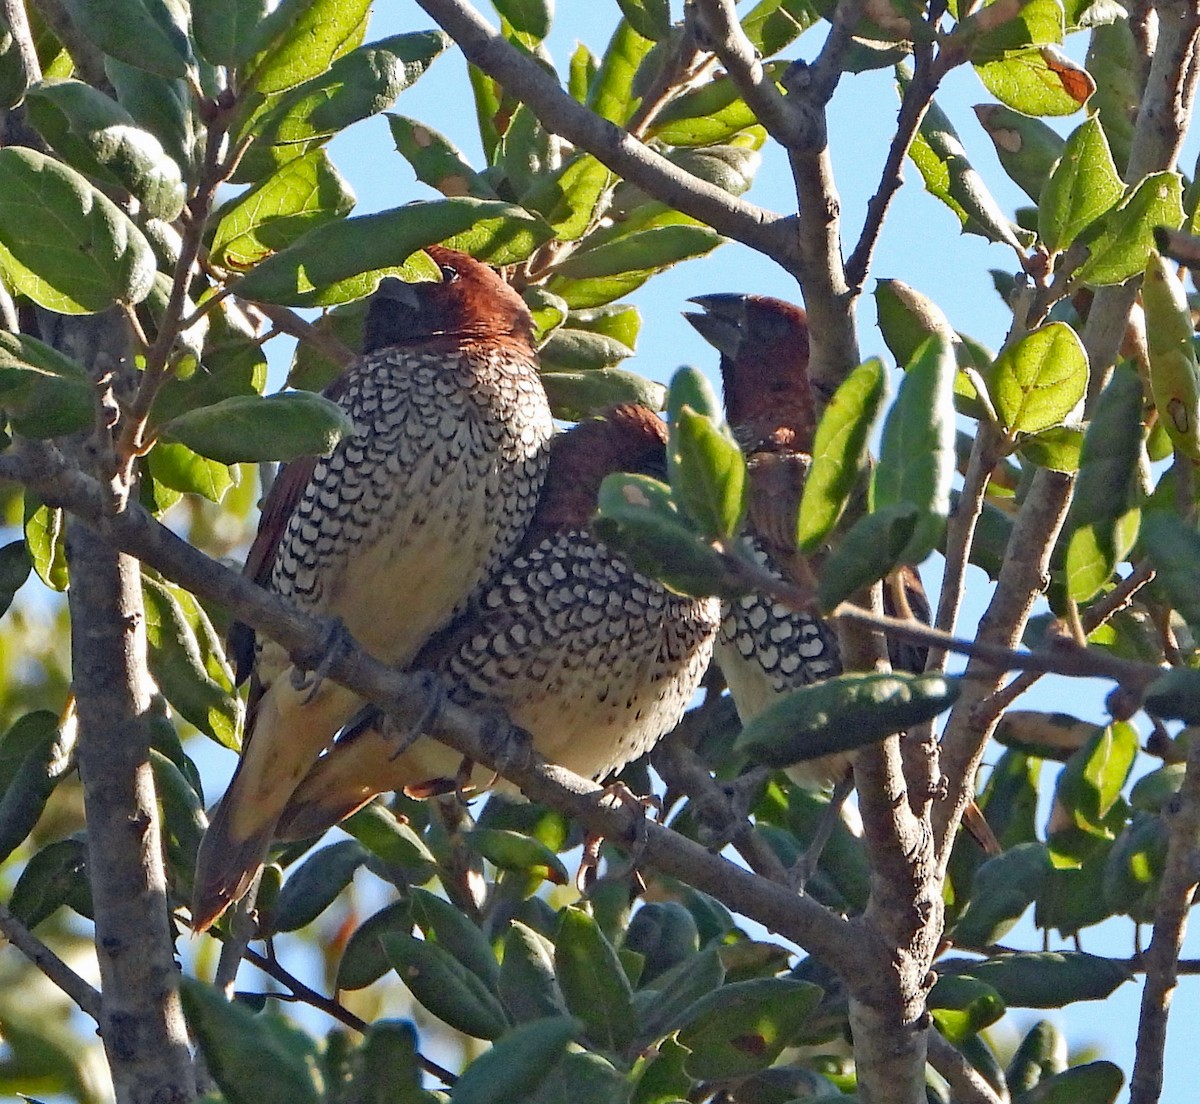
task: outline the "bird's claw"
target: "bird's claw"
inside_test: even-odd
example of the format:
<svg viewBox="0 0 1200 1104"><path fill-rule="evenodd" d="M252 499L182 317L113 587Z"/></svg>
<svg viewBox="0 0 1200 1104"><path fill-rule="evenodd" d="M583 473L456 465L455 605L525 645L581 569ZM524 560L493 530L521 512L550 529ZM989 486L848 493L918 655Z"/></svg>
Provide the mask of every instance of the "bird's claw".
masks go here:
<svg viewBox="0 0 1200 1104"><path fill-rule="evenodd" d="M295 665L291 674L291 686L298 692L307 691L301 704L308 705L315 699L331 669L347 652L354 644L349 632L341 618L329 618L325 624L321 643L318 649L310 655L300 657L300 663Z"/></svg>
<svg viewBox="0 0 1200 1104"><path fill-rule="evenodd" d="M406 751L424 734L438 722L449 696L445 684L432 672L416 672L416 677L422 682L425 700L421 712L413 723L403 729L393 724L388 725L386 731L387 738L395 740L395 747L390 756L392 762Z"/></svg>
<svg viewBox="0 0 1200 1104"><path fill-rule="evenodd" d="M608 876L616 880L631 877L637 881L640 892L646 888L637 867L648 843L648 811L654 809L656 823L663 812L662 800L655 795L641 796L635 794L622 782L614 782L604 788L601 800L613 804L620 804L633 809L639 814L632 824L632 839L628 842L627 861L621 866L610 870ZM588 834L583 847L583 853L575 882L581 893L587 893L596 883L600 848L605 836L598 834Z"/></svg>

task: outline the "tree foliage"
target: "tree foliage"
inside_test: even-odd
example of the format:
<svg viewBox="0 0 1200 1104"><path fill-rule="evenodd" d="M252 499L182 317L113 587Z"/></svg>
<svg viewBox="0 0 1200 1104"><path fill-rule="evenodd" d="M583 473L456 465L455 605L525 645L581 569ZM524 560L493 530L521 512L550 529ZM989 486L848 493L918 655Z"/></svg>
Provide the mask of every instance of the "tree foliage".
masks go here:
<svg viewBox="0 0 1200 1104"><path fill-rule="evenodd" d="M492 39L455 0L428 0L429 24L379 40L369 35L370 0L7 1L0 10L0 324L0 667L0 927L16 947L0 960L0 1087L102 1101L107 1080L70 1009L118 999L88 990L99 886L124 876L88 846L95 779L75 772L88 704L71 696L64 592L81 566L66 555L72 515L142 562L139 587L149 707L140 708L165 863L160 936L185 959L182 1006L206 1091L240 1102L782 1102L805 1099L1112 1102L1127 1076L1109 1062L1078 1060L1048 1019L1005 1044L1008 1012L1099 999L1145 975L1135 1101L1156 1100L1168 993L1195 884L1200 797L1197 658L1196 474L1200 402L1193 315L1174 254L1190 255L1200 193L1175 163L1191 117L1190 60L1200 16L1160 3L1155 22L1110 0L864 2L619 0L608 45L551 59L552 0L494 0ZM719 683L625 785L661 795L667 823L605 844L606 872L583 897L569 888L568 857L591 829L633 826L635 814L562 788L535 763L512 770L534 801L380 800L343 824L347 837L275 850L251 918L236 916L194 945L182 933L206 804L205 741L236 748L244 714L221 638L234 614L296 649L319 630L239 591L231 572L180 552L157 518L214 561L238 555L255 506L259 464L329 451L348 421L320 392L354 354L368 296L384 275L430 278L425 247L442 241L502 268L534 312L543 380L556 416L571 422L630 399L670 411L670 483L613 476L602 491L597 530L679 591L730 596L758 587L836 618L848 673L785 698L743 731ZM625 368L646 322L625 298L672 266L709 253L729 239L766 254L797 279L813 329L813 373L825 406L795 531L807 565L788 581L766 579L736 553L748 495L745 462L704 379L682 371L668 389ZM877 285L878 328L900 374L890 401L881 360L858 364L856 309L905 159L962 228L1010 251L994 281L1012 309L1012 329L983 343L957 331L945 311L896 278ZM901 100L889 157L857 242L842 242L823 126L838 81L891 67ZM386 111L395 148L418 180L395 208L363 214L328 145L350 126ZM467 56L480 164L404 109L403 92L454 49ZM854 747L862 825L838 819L801 896L794 876L829 799L796 786L778 767ZM1004 211L935 96L946 73L969 65L991 100L975 109L1006 173L1033 205ZM1045 673L1110 680L1109 725L1012 706ZM879 597L906 564L945 563L935 630L881 617ZM766 213L746 199L768 142L786 147L799 209ZM970 563L993 582L976 640L951 639ZM932 648L926 674L885 673L881 626ZM233 1003L211 985L220 943L244 938L251 942ZM1083 951L1087 928L1127 917L1131 949L1120 959ZM77 336L90 318L117 318L130 356L122 365ZM988 746L976 800L1000 846L991 856L958 829ZM298 337L284 389L268 394L267 357L277 336ZM1028 914L1068 950L1003 943ZM157 1088L188 1100L194 1089L164 1068ZM473 752L470 728L451 719L445 739ZM964 677L944 674L949 652L969 655ZM395 707L377 682L352 687ZM114 1072L121 1048L102 1019Z"/></svg>

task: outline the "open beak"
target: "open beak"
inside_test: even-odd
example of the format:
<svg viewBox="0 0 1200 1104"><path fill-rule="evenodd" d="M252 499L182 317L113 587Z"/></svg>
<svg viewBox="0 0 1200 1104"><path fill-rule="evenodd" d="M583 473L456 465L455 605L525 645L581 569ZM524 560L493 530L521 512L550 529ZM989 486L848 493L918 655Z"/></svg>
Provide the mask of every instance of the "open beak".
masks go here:
<svg viewBox="0 0 1200 1104"><path fill-rule="evenodd" d="M747 296L735 293L720 293L694 297L688 300L701 308L705 313L684 312L684 318L712 345L724 356L734 360L738 358L741 342L746 335L745 324Z"/></svg>

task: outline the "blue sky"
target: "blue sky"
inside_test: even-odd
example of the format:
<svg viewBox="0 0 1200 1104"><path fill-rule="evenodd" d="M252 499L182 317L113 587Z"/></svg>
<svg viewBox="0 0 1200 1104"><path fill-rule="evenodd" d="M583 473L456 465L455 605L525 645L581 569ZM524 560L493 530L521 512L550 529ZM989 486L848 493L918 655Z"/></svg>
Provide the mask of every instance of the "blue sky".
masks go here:
<svg viewBox="0 0 1200 1104"><path fill-rule="evenodd" d="M940 203L925 194L911 164L876 253L868 293L877 277L901 278L936 300L955 326L994 350L1002 343L1010 314L993 289L988 268L1013 269L1012 252L976 237L959 235L957 221ZM720 291L751 291L797 300L796 284L769 261L734 243L701 260L681 265L631 296L645 318L636 357L624 366L665 383L677 366L688 362L713 373L715 354L681 317L689 296ZM898 103L890 71L846 77L831 104L829 134L849 253L885 158ZM333 142L332 156L359 196L358 214L431 196L395 151L385 121L377 116ZM423 120L450 137L477 166L482 164L462 58L451 51L413 88L401 95L396 110ZM1131 1070L1140 985L1130 984L1104 1004L1083 1004L1051 1017L1063 1026L1072 1045L1095 1042L1127 1071ZM971 159L1007 211L1028 201L1001 172L988 140L969 108L990 98L968 68L951 74L937 98L957 127ZM556 27L548 44L561 69L578 38L600 54L615 20L616 4L582 0L559 0ZM1185 1099L1200 1065L1187 1043L1200 1005L1200 981L1189 977L1178 990L1168 1049L1167 1084L1163 1100ZM1103 721L1104 684L1046 680L1021 703L1032 708L1067 709L1090 720ZM794 194L784 157L769 146L750 200L784 213L794 210ZM369 38L429 27L431 20L410 0L380 4ZM1112 922L1084 932L1084 949L1123 957L1133 951L1130 925ZM859 309L859 342L863 356L886 354L868 294ZM972 568L971 591L960 629L970 632L990 591L982 574ZM1041 947L1041 935L1028 921L1012 933L1008 942L1033 949ZM791 46L785 56L813 57L821 42L816 29ZM1194 931L1184 952L1200 958L1200 939ZM936 584L941 564L926 566L927 583ZM1183 167L1190 171L1196 143L1192 140ZM1063 122L1064 133L1083 120L1079 114ZM1018 1022L1032 1023L1037 1014L1017 1012ZM1083 38L1070 51L1082 55Z"/></svg>

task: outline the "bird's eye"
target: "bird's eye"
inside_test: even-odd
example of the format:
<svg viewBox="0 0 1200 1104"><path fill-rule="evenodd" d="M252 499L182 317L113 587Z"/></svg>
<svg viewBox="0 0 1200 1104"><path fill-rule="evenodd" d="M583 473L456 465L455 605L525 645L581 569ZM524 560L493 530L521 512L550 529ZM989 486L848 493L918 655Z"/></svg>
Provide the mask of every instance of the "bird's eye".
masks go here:
<svg viewBox="0 0 1200 1104"><path fill-rule="evenodd" d="M459 274L457 269L450 265L443 264L439 266L444 282L451 282L457 279Z"/></svg>

